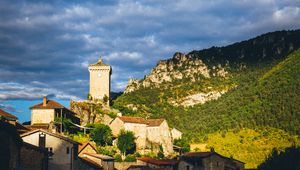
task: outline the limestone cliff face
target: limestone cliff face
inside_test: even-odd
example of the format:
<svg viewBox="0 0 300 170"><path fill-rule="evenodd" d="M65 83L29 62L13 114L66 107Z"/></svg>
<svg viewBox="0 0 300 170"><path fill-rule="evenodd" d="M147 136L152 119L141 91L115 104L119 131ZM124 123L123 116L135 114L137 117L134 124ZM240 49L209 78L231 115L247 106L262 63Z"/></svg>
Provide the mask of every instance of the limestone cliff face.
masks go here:
<svg viewBox="0 0 300 170"><path fill-rule="evenodd" d="M103 103L98 101L71 101L70 104L70 109L77 114L78 117L80 117L81 123L81 125L91 124L96 123L100 123L108 125L113 119L115 117L118 115L120 116L122 115L118 110L110 108L110 107Z"/></svg>
<svg viewBox="0 0 300 170"><path fill-rule="evenodd" d="M208 65L202 60L198 57L196 57L192 54L184 54L177 51L171 59L167 60L163 60L159 61L155 68L152 69L149 75L146 75L144 79L140 80L130 79L124 93L130 93L135 91L141 88L158 88L165 87L164 84L171 84L175 82L181 82L196 83L202 80L208 80L215 77L226 79L230 76L228 71L229 67L229 63L222 64ZM222 95L223 93L227 92L227 89L216 90L212 89L212 90L204 93L202 92L194 92L179 101L170 100L170 103L175 105L192 106L195 104L204 103L211 100L216 99Z"/></svg>

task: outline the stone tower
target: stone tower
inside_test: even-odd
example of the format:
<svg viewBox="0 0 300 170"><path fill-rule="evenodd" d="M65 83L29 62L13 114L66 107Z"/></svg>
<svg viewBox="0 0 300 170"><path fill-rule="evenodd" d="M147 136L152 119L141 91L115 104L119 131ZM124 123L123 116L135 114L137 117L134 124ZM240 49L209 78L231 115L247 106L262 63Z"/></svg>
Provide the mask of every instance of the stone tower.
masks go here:
<svg viewBox="0 0 300 170"><path fill-rule="evenodd" d="M103 100L104 97L107 96L109 100L110 96L110 87L111 75L112 71L111 66L108 65L103 63L103 62L100 56L96 64L90 64L88 67L90 75L90 88L89 92L92 98L94 99L98 99Z"/></svg>

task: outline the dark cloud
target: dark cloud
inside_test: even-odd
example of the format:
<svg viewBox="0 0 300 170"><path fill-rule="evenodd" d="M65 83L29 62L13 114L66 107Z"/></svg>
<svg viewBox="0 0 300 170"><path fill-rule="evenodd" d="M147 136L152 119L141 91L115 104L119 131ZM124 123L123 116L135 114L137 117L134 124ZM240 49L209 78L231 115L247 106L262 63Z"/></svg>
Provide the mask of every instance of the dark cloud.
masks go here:
<svg viewBox="0 0 300 170"><path fill-rule="evenodd" d="M176 1L167 0L163 1L135 1L129 0L119 1L115 0L95 1L86 2L82 1L10 1L0 1L0 100L25 99L31 100L39 98L45 95L55 95L55 97L64 99L71 98L84 98L88 92L88 64L96 62L99 55L103 56L105 62L113 65L112 86L113 91L123 90L129 77L142 78L161 59L170 58L175 51L188 52L195 49L206 48L215 45L221 46L252 37L262 33L278 30L300 28L300 1L290 0L254 0L232 1L225 0L205 1L182 0Z"/></svg>

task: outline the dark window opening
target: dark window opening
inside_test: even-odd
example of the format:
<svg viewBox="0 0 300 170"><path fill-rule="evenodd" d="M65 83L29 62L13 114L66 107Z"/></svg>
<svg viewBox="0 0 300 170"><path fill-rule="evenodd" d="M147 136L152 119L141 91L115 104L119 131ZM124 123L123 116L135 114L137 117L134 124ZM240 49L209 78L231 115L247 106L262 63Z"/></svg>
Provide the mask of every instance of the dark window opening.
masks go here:
<svg viewBox="0 0 300 170"><path fill-rule="evenodd" d="M69 147L67 147L66 150L66 154L69 154Z"/></svg>

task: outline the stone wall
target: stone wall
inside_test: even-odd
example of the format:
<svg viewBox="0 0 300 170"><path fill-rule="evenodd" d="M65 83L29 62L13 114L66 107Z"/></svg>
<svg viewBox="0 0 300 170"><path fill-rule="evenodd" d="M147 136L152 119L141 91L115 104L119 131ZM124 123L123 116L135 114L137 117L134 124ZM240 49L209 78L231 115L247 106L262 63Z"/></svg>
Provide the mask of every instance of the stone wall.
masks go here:
<svg viewBox="0 0 300 170"><path fill-rule="evenodd" d="M64 140L58 138L50 135L46 134L46 148L52 148L53 154L54 155L50 158L49 159L49 170L68 169L70 169L73 157L74 156L70 153L74 153L73 148L73 144ZM22 137L23 141L24 141L33 145L38 146L39 142L39 133L41 132L37 132L30 135ZM67 148L69 148L69 153L67 153Z"/></svg>
<svg viewBox="0 0 300 170"><path fill-rule="evenodd" d="M129 166L134 165L143 165L143 163L141 162L115 162L115 169L118 170L126 170Z"/></svg>
<svg viewBox="0 0 300 170"><path fill-rule="evenodd" d="M100 99L102 100L105 95L108 97L110 97L110 76L111 70L110 66L89 66L90 78L90 94L93 98L94 99Z"/></svg>
<svg viewBox="0 0 300 170"><path fill-rule="evenodd" d="M31 125L35 124L46 123L51 123L49 122L54 121L54 109L32 109L31 112L32 112L31 117Z"/></svg>

